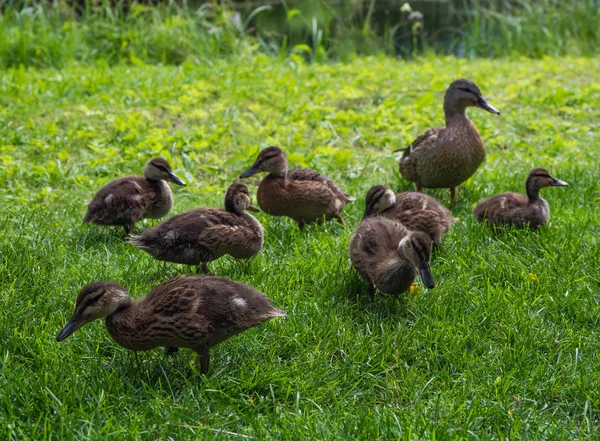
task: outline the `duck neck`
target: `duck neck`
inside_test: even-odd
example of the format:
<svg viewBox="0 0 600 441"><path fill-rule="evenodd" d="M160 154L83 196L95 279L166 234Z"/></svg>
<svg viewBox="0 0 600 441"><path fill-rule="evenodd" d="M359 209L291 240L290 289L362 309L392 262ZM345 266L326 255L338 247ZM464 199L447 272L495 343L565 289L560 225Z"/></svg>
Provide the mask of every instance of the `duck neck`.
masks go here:
<svg viewBox="0 0 600 441"><path fill-rule="evenodd" d="M105 317L105 324L112 337L120 344L122 344L119 340L118 336L127 331L132 331L135 327L135 321L134 317L136 312L136 304L130 299L128 303L123 303L117 310Z"/></svg>
<svg viewBox="0 0 600 441"><path fill-rule="evenodd" d="M270 174L271 178L272 177L277 181L281 183L286 188L289 181L288 177L287 168L285 170L281 171L272 171Z"/></svg>
<svg viewBox="0 0 600 441"><path fill-rule="evenodd" d="M526 183L526 191L530 202L536 201L540 200L540 189L534 186L532 181L528 180Z"/></svg>
<svg viewBox="0 0 600 441"><path fill-rule="evenodd" d="M446 126L450 126L456 124L464 123L465 122L470 121L466 113L466 108L457 104L458 103L452 103L448 101L444 101L444 112L445 116Z"/></svg>

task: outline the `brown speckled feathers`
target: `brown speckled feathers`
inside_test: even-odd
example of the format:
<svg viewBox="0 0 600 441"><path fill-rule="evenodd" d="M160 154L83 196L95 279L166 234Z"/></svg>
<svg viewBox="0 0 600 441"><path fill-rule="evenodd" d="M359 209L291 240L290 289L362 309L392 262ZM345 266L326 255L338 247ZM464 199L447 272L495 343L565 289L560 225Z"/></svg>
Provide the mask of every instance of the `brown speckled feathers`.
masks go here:
<svg viewBox="0 0 600 441"><path fill-rule="evenodd" d="M311 169L288 169L287 158L284 152L277 147L268 147L260 152L257 159L250 169L243 173L240 177L245 178L261 172L269 173L260 183L257 194L258 203L262 210L274 216L286 216L295 220L301 227L305 224L335 218L344 226L340 211L353 199L344 192L329 178Z"/></svg>
<svg viewBox="0 0 600 441"><path fill-rule="evenodd" d="M209 271L205 264L227 254L235 258L248 258L259 252L262 247L264 238L264 231L260 223L244 210L250 208L255 210L250 201L247 188L242 184L233 184L228 190L225 199L225 210L207 207L200 208L174 216L156 227L147 230L140 236L134 236L128 241L135 246L147 252L159 260L191 265L203 265L204 272Z"/></svg>
<svg viewBox="0 0 600 441"><path fill-rule="evenodd" d="M540 195L540 189L547 187L559 187L568 186L567 183L551 176L548 171L542 168L535 168L530 171L525 184L527 195L516 193L505 193L494 196L479 203L473 211L475 217L480 223L487 219L491 225L499 226L504 225L511 225L517 227L528 227L535 229L548 222L550 210L548 204Z"/></svg>
<svg viewBox="0 0 600 441"><path fill-rule="evenodd" d="M98 282L85 286L78 296L74 315L57 337L58 342L65 339L82 326L98 318L105 317L105 324L109 333L118 344L130 350L149 350L162 345L174 352L178 347L189 348L200 354L201 372L206 373L209 363L209 349L228 338L249 328L254 327L273 317L286 317L285 312L272 306L270 300L263 294L247 285L221 278L204 276L181 276L169 280L151 290L145 297L133 301L125 289L115 282Z"/></svg>
<svg viewBox="0 0 600 441"><path fill-rule="evenodd" d="M391 294L397 294L407 291L410 287L418 273L416 266L421 266L429 272L429 263L431 252L431 240L422 232L410 232L396 220L380 216L363 218L350 241L350 253L352 263L364 280L375 286L383 292ZM428 284L433 288L433 282L429 273L426 278ZM374 292L370 290L370 295L372 299Z"/></svg>

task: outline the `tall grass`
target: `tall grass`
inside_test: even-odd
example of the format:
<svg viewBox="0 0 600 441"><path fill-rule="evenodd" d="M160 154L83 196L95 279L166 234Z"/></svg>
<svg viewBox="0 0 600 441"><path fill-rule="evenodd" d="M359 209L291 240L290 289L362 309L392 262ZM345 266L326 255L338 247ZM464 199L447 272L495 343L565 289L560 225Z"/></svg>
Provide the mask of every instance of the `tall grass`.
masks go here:
<svg viewBox="0 0 600 441"><path fill-rule="evenodd" d="M171 1L150 7L133 2L96 2L85 0L81 7L63 2L37 2L32 5L19 1L0 2L0 67L20 66L57 67L71 61L95 61L164 64L180 64L185 61L208 62L216 57L235 56L245 49L253 48L278 56L300 53L312 61L347 59L355 54L371 55L381 53L406 57L422 52L450 53L464 57L596 55L600 41L600 2L593 0L566 2L555 0L539 0L532 2L521 0L451 0L439 3L414 2L413 7L423 6L424 20L417 25L409 20L409 14L393 2L372 0L364 1L349 0L333 5L324 0L313 0L291 4L252 4L251 8L241 9L232 2L214 2L197 6Z"/></svg>

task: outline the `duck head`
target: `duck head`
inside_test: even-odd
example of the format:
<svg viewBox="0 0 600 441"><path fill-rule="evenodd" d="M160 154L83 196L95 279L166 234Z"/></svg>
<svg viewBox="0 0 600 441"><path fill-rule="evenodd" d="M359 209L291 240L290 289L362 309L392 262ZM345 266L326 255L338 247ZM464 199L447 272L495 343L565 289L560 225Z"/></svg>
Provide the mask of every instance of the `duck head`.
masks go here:
<svg viewBox="0 0 600 441"><path fill-rule="evenodd" d="M464 113L467 107L479 107L491 113L499 115L500 111L491 105L484 99L478 86L473 81L466 79L460 79L453 82L446 91L444 103L444 110L447 117L452 115Z"/></svg>
<svg viewBox="0 0 600 441"><path fill-rule="evenodd" d="M252 166L246 171L240 175L240 178L246 178L261 172L267 172L279 177L285 177L288 169L287 157L281 149L277 147L271 146L260 151L258 157Z"/></svg>
<svg viewBox="0 0 600 441"><path fill-rule="evenodd" d="M389 187L383 186L373 186L367 193L365 199L365 212L363 218L365 218L372 214L377 214L393 206L396 202L396 195Z"/></svg>
<svg viewBox="0 0 600 441"><path fill-rule="evenodd" d="M226 192L224 205L226 210L238 214L242 214L247 210L255 212L260 210L252 204L247 187L243 184L239 183L235 183L230 186Z"/></svg>
<svg viewBox="0 0 600 441"><path fill-rule="evenodd" d="M84 325L94 320L110 315L119 309L132 303L132 299L124 288L115 282L109 281L104 282L98 282L87 285L83 288L77 297L75 311L71 319L56 337L57 341L62 341Z"/></svg>
<svg viewBox="0 0 600 441"><path fill-rule="evenodd" d="M152 158L146 165L144 169L144 177L148 179L155 180L165 180L173 182L178 185L185 186L186 184L178 177L173 173L169 164L167 161L161 158Z"/></svg>
<svg viewBox="0 0 600 441"><path fill-rule="evenodd" d="M526 180L526 187L527 193L530 198L534 198L538 196L540 189L547 187L561 187L568 186L568 183L553 177L548 171L542 168L533 168L530 172Z"/></svg>
<svg viewBox="0 0 600 441"><path fill-rule="evenodd" d="M398 249L401 254L413 265L418 272L425 286L430 289L436 287L431 273L429 264L431 256L431 251L432 245L431 240L425 233L419 232L409 231L406 237L401 240Z"/></svg>

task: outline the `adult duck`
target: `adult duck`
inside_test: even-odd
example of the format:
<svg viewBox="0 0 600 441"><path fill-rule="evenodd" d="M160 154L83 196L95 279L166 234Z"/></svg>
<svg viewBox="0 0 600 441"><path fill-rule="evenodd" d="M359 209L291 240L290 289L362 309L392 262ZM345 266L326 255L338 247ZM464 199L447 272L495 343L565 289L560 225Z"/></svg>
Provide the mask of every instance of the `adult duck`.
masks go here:
<svg viewBox="0 0 600 441"><path fill-rule="evenodd" d="M483 142L475 124L467 117L466 112L467 107L478 107L495 114L500 114L499 110L492 106L484 99L478 86L473 82L467 79L460 79L453 82L446 91L444 102L444 110L446 123L446 127L437 127L429 129L417 138L409 147L395 151L405 151L399 161L400 173L408 180L416 183L418 192L423 188L450 188L451 199L453 203L456 193L456 187L471 177L479 167L485 158L485 150Z"/></svg>

